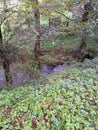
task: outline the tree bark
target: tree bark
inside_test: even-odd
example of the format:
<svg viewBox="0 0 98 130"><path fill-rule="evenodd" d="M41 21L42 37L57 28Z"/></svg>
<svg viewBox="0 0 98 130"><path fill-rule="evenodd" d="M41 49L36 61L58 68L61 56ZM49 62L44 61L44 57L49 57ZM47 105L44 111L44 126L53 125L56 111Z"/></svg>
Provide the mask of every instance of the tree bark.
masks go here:
<svg viewBox="0 0 98 130"><path fill-rule="evenodd" d="M87 38L87 31L85 25L84 26L84 27L81 33L81 38L80 49L84 49L87 48L86 40Z"/></svg>
<svg viewBox="0 0 98 130"><path fill-rule="evenodd" d="M5 75L6 83L7 87L8 86L12 85L12 81L13 83L12 78L12 77L10 73L10 62L8 60L4 60L6 61L3 61L2 65L3 63L3 66Z"/></svg>
<svg viewBox="0 0 98 130"><path fill-rule="evenodd" d="M38 6L39 5L38 0L32 0L30 1L34 2L37 7L33 7L34 17L35 27L36 37L34 49L35 57L39 57L41 54L40 40L40 31L41 33L40 24L40 12Z"/></svg>
<svg viewBox="0 0 98 130"><path fill-rule="evenodd" d="M0 57L2 61L2 63L4 70L6 82L6 85L9 86L12 84L12 77L10 71L10 63L8 59L7 58L6 54L4 53L3 40L1 28L1 25L0 28Z"/></svg>
<svg viewBox="0 0 98 130"><path fill-rule="evenodd" d="M81 32L80 39L81 37L80 45L77 51L78 54L79 52L78 57L78 59L79 57L81 61L83 61L86 54L87 56L88 51L86 42L87 38L87 33L86 22L87 24L89 17L88 19L89 15L89 14L92 8L92 0L91 1L86 3L84 6L84 13L83 13L81 22L83 23L83 28Z"/></svg>
<svg viewBox="0 0 98 130"><path fill-rule="evenodd" d="M87 22L88 21L88 17L91 10L93 10L92 1L93 0L91 0L84 5L84 11L82 17L82 22Z"/></svg>
<svg viewBox="0 0 98 130"><path fill-rule="evenodd" d="M84 7L84 12L82 16L82 23L84 24L84 28L81 34L82 34L81 37L81 44L83 43L82 47L83 46L85 42L86 45L86 40L87 32L86 34L87 31L85 23L88 22L89 17L88 19L89 15L89 14L92 9L92 0L91 0L85 4ZM80 46L81 46L82 45L80 45Z"/></svg>

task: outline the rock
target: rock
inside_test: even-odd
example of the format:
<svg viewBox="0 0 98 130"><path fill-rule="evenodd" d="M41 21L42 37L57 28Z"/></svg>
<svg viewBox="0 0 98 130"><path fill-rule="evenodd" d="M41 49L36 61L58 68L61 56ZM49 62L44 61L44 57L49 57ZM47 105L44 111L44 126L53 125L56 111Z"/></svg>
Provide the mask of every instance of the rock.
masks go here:
<svg viewBox="0 0 98 130"><path fill-rule="evenodd" d="M85 59L84 63L83 64L84 69L86 66L86 68L89 67L96 67L94 66L98 65L98 54L96 54L96 55L92 60L88 59Z"/></svg>
<svg viewBox="0 0 98 130"><path fill-rule="evenodd" d="M53 72L58 72L66 68L68 66L62 65L57 65L53 70Z"/></svg>
<svg viewBox="0 0 98 130"><path fill-rule="evenodd" d="M51 74L53 70L53 66L43 65L40 70L42 74L47 75L47 74Z"/></svg>
<svg viewBox="0 0 98 130"><path fill-rule="evenodd" d="M98 52L96 55L92 60L94 63L98 64Z"/></svg>
<svg viewBox="0 0 98 130"><path fill-rule="evenodd" d="M43 65L40 70L41 73L45 75L50 74L61 71L62 70L68 67L67 63L62 65L60 64L56 66L54 66L50 65L52 66L47 65Z"/></svg>
<svg viewBox="0 0 98 130"><path fill-rule="evenodd" d="M53 72L58 72L64 69L64 66L63 65L60 65L56 66L53 70Z"/></svg>

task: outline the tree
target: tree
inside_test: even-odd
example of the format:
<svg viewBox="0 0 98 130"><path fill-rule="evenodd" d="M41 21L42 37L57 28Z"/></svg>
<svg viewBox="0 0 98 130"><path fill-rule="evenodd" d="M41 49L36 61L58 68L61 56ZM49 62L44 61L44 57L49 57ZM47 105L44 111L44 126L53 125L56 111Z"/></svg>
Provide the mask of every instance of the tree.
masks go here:
<svg viewBox="0 0 98 130"><path fill-rule="evenodd" d="M10 71L10 62L8 58L7 57L7 51L8 51L6 47L5 45L4 47L5 44L3 40L2 29L2 24L0 24L0 57L2 61L2 64L4 69L6 82L8 86L11 84L12 84L12 77Z"/></svg>
<svg viewBox="0 0 98 130"><path fill-rule="evenodd" d="M4 22L6 18L4 17L2 21L0 21L0 57L2 61L2 64L4 69L6 81L7 85L12 84L12 77L10 73L10 64L8 58L6 56L6 49L4 45L4 41L2 31L2 25ZM6 0L4 0L4 11L6 7ZM4 13L5 15L5 10Z"/></svg>
<svg viewBox="0 0 98 130"><path fill-rule="evenodd" d="M34 15L34 20L35 28L36 36L34 49L35 57L39 57L41 54L40 40L40 30L41 32L40 25L40 13L38 0L31 0L32 4L33 5L35 6L32 6L33 11Z"/></svg>
<svg viewBox="0 0 98 130"><path fill-rule="evenodd" d="M14 32L15 30L11 32L11 30L9 24L9 19L8 21L9 17L13 14L13 11L9 12L9 8L8 10L7 5L4 9L3 7L3 11L2 9L0 16L1 14L0 25L0 62L3 66L5 74L6 84L8 86L10 86L12 83L13 82L12 77L10 70L10 67L12 60L16 58L17 50L18 48L14 45L10 43L11 38L16 34ZM4 1L4 5L5 7L5 2L7 1Z"/></svg>
<svg viewBox="0 0 98 130"><path fill-rule="evenodd" d="M42 5L43 8L40 9L42 14L43 14L43 15L47 13L50 18L51 16L54 12L56 16L58 14L62 16L69 21L70 21L75 24L78 28L78 37L80 37L80 44L77 50L76 52L75 50L75 57L79 58L79 60L83 61L83 59L87 56L85 55L89 55L89 56L88 57L92 58L89 54L89 50L86 42L88 36L90 36L90 32L92 31L92 34L94 29L93 26L92 29L91 31L91 27L96 20L97 18L98 10L97 5L98 7L98 2L95 0L88 0L90 1L82 0L83 1L77 0L67 0L69 1L63 0L56 0L58 1L50 0L43 0ZM74 5L76 5L75 7L76 13L75 15L79 16L74 18L76 19L74 19L72 18L67 16L67 14L65 14L65 11L69 11L73 13L73 9ZM65 28L67 28L66 26L65 24Z"/></svg>
<svg viewBox="0 0 98 130"><path fill-rule="evenodd" d="M92 18L93 20L93 15L91 14L95 13L94 10L94 6L93 8L94 2L93 4L92 0L91 0L88 2L84 3L83 10L83 12L81 16L80 22L82 26L80 26L81 30L82 30L80 34L80 45L78 49L75 53L77 53L74 55L78 57L80 61L83 61L87 56L87 58L91 58L93 57L89 55L89 52L86 41L87 39L87 37L89 33L89 29L90 29L87 25L88 23L91 27L91 23L90 22Z"/></svg>
<svg viewBox="0 0 98 130"><path fill-rule="evenodd" d="M28 49L29 51L31 51L31 49L28 44L30 42L31 44L31 38L34 39L31 36L31 35L29 32L30 36L28 34L25 40L24 34L25 35L27 33L26 30L28 28L29 22L28 24L27 20L31 21L30 26L32 22L32 26L33 24L33 20L31 16L32 16L32 11L26 7L24 2L22 2L21 5L16 4L7 6L9 7L3 8L3 9L0 13L1 13L0 22L0 62L2 65L4 69L6 82L6 85L9 86L11 85L13 81L12 80L12 76L10 70L11 63L18 59L19 62L23 61L21 60L26 60L23 58L26 58L24 54L22 57L21 51L25 52L26 55L28 55L27 53ZM39 33L33 28L33 30L29 28L28 30L32 31L32 33L34 29L35 34L34 32L33 36L34 35ZM27 50L24 51L24 49L25 47ZM29 48L27 49L26 47L28 47ZM21 13L21 14L19 13L20 11ZM21 67L21 68L25 69L22 67ZM28 63L29 65L29 60ZM24 44L25 42L25 46ZM37 52L36 54L38 54ZM29 14L31 15L28 15ZM36 50L35 51L36 53ZM30 63L31 65L31 62Z"/></svg>

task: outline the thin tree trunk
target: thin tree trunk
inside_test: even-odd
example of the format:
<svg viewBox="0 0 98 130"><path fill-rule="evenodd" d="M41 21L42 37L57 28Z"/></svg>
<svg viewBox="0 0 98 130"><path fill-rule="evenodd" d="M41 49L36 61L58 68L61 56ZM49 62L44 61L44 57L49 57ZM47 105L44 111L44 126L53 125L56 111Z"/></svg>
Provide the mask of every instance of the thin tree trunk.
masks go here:
<svg viewBox="0 0 98 130"><path fill-rule="evenodd" d="M33 6L34 17L35 27L36 37L34 49L35 57L39 57L41 54L40 40L40 31L41 33L40 26L40 12L38 8L39 7L34 7ZM36 4L36 6L38 5L38 0L30 0Z"/></svg>
<svg viewBox="0 0 98 130"><path fill-rule="evenodd" d="M4 4L4 7L6 7L6 0L3 0Z"/></svg>
<svg viewBox="0 0 98 130"><path fill-rule="evenodd" d="M38 34L36 37L34 49L35 57L39 57L41 54L40 41L40 36Z"/></svg>

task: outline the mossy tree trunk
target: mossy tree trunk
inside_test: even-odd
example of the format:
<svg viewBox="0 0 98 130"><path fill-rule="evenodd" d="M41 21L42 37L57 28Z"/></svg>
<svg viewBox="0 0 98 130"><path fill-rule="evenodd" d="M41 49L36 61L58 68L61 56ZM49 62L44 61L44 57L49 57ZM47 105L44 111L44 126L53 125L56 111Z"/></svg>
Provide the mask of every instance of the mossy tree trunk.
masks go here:
<svg viewBox="0 0 98 130"><path fill-rule="evenodd" d="M6 82L6 85L9 86L12 84L12 77L10 71L10 64L9 60L8 60L4 50L3 41L2 33L1 29L1 25L0 28L0 56L4 70Z"/></svg>
<svg viewBox="0 0 98 130"><path fill-rule="evenodd" d="M92 10L92 0L91 0L85 4L84 7L84 11L82 15L82 20L81 21L83 25L80 37L81 41L80 40L80 45L77 51L78 54L79 52L78 57L78 59L79 57L82 62L84 60L82 59L86 56L84 55L87 55L88 51L86 40L87 40L87 32L86 23L88 22L89 18L90 11Z"/></svg>

